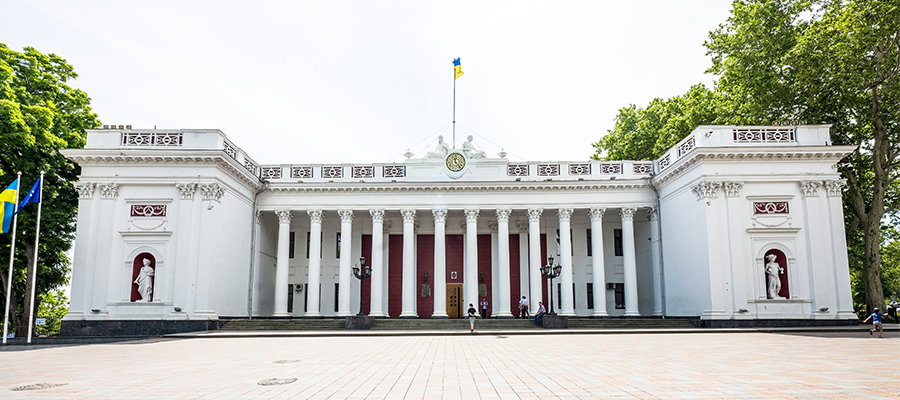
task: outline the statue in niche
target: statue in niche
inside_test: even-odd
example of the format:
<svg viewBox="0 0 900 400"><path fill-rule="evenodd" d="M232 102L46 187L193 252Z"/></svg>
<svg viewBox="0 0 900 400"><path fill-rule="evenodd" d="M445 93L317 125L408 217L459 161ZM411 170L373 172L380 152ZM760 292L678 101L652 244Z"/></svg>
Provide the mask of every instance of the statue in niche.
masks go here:
<svg viewBox="0 0 900 400"><path fill-rule="evenodd" d="M138 276L135 280L134 283L138 285L137 289L141 297L138 301L145 302L150 302L153 291L153 277L155 274L154 268L150 266L151 262L147 257L142 260L143 265L140 270Z"/></svg>
<svg viewBox="0 0 900 400"><path fill-rule="evenodd" d="M767 279L767 299L778 299L782 298L778 294L781 290L781 283L780 274L784 274L784 268L776 261L777 257L775 254L769 254L765 257L768 261L765 265L765 271Z"/></svg>
<svg viewBox="0 0 900 400"><path fill-rule="evenodd" d="M462 143L462 151L466 157L470 159L474 159L485 158L486 156L485 152L475 147L472 143L473 139L473 135L468 135L467 140Z"/></svg>
<svg viewBox="0 0 900 400"><path fill-rule="evenodd" d="M450 146L445 142L443 137L441 134L438 138L438 144L434 151L428 153L425 157L426 158L442 159L446 157L450 150Z"/></svg>

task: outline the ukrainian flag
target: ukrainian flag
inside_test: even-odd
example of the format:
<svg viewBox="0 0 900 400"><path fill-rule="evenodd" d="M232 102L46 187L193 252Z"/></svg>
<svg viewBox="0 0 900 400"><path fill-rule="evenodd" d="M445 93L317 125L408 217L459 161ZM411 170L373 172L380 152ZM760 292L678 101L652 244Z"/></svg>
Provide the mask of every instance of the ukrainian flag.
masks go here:
<svg viewBox="0 0 900 400"><path fill-rule="evenodd" d="M9 231L18 198L19 179L18 178L6 188L0 194L0 206L2 206L2 233L7 233Z"/></svg>
<svg viewBox="0 0 900 400"><path fill-rule="evenodd" d="M463 71L461 69L460 58L455 58L457 59L453 60L455 79L459 79L458 78L463 75Z"/></svg>

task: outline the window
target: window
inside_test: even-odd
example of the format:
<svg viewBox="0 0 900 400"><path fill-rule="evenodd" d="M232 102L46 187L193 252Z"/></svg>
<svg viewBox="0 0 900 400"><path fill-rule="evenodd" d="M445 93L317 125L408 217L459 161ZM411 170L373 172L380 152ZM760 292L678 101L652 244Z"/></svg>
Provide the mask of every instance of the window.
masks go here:
<svg viewBox="0 0 900 400"><path fill-rule="evenodd" d="M558 303L560 310L561 308L562 310L563 306L561 295L561 284L557 283L557 305ZM573 292L572 294L573 296L573 301L576 296L575 293L575 283L572 284L573 288Z"/></svg>
<svg viewBox="0 0 900 400"><path fill-rule="evenodd" d="M293 231L289 233L289 258L293 259L294 258L295 240L295 231L294 233Z"/></svg>
<svg viewBox="0 0 900 400"><path fill-rule="evenodd" d="M341 232L336 232L336 243L335 258L339 259L341 256Z"/></svg>
<svg viewBox="0 0 900 400"><path fill-rule="evenodd" d="M614 229L614 246L615 256L623 256L622 229Z"/></svg>
<svg viewBox="0 0 900 400"><path fill-rule="evenodd" d="M294 285L289 283L288 288L287 309L288 314L293 312L293 299Z"/></svg>
<svg viewBox="0 0 900 400"><path fill-rule="evenodd" d="M334 311L336 312L338 311L339 299L339 283L335 283L334 286Z"/></svg>
<svg viewBox="0 0 900 400"><path fill-rule="evenodd" d="M586 284L587 296L587 307L588 309L592 309L594 308L593 287L593 283L588 283ZM590 231L589 229L588 232Z"/></svg>
<svg viewBox="0 0 900 400"><path fill-rule="evenodd" d="M624 283L615 283L615 309L625 309L625 302Z"/></svg>
<svg viewBox="0 0 900 400"><path fill-rule="evenodd" d="M303 286L304 298L304 303L303 310L305 314L308 310L307 308L308 300L308 284L304 282Z"/></svg>
<svg viewBox="0 0 900 400"><path fill-rule="evenodd" d="M587 229L586 230L586 245L587 251L586 255L588 256L592 256L592 233L590 228L589 228ZM591 308L593 307L588 307Z"/></svg>

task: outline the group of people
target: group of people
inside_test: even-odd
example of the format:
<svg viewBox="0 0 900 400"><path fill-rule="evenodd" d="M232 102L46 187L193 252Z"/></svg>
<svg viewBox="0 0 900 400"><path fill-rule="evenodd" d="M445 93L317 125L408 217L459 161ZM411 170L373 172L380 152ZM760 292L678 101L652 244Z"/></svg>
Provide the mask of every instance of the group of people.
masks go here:
<svg viewBox="0 0 900 400"><path fill-rule="evenodd" d="M525 296L522 296L522 298L519 302L519 318L525 319L529 318L529 302ZM479 313L471 302L467 311L470 324L470 332L474 332L474 322ZM535 324L542 327L542 318L546 312L546 310L542 302L538 301L538 308L534 316ZM486 297L483 297L479 305L480 311L480 315L483 319L487 317L487 309L489 304Z"/></svg>

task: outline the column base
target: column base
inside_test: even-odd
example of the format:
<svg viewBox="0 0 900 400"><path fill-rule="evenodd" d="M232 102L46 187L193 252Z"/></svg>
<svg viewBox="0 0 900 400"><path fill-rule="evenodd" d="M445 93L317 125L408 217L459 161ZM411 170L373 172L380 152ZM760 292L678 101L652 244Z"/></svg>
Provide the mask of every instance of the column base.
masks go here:
<svg viewBox="0 0 900 400"><path fill-rule="evenodd" d="M377 318L383 318L387 316L387 315L382 312L371 312L370 311L369 316Z"/></svg>
<svg viewBox="0 0 900 400"><path fill-rule="evenodd" d="M640 317L641 315L639 312L635 311L626 311L626 312L624 315L624 316L629 317Z"/></svg>
<svg viewBox="0 0 900 400"><path fill-rule="evenodd" d="M599 312L596 312L592 314L592 317L608 317L609 315L607 312L603 311Z"/></svg>
<svg viewBox="0 0 900 400"><path fill-rule="evenodd" d="M337 317L347 317L355 315L349 312L339 312L334 315Z"/></svg>
<svg viewBox="0 0 900 400"><path fill-rule="evenodd" d="M412 312L413 313L407 312L403 313L400 314L399 318L418 318L418 316L416 313Z"/></svg>
<svg viewBox="0 0 900 400"><path fill-rule="evenodd" d="M429 318L436 319L449 319L449 316L445 314L440 315L434 314L436 315L433 315Z"/></svg>
<svg viewBox="0 0 900 400"><path fill-rule="evenodd" d="M272 314L273 317L289 317L292 315L286 312L277 312Z"/></svg>
<svg viewBox="0 0 900 400"><path fill-rule="evenodd" d="M492 315L492 317L500 319L507 319L514 318L511 312L499 312L496 314Z"/></svg>

